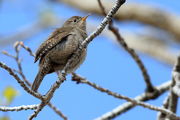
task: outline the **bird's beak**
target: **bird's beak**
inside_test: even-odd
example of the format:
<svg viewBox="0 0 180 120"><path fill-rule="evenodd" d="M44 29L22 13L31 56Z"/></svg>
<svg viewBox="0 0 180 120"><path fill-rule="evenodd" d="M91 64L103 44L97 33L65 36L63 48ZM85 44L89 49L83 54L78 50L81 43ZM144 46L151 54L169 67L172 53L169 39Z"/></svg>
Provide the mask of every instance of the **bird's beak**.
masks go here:
<svg viewBox="0 0 180 120"><path fill-rule="evenodd" d="M80 20L85 21L87 20L85 19L89 18L87 17L91 15L89 13L88 15L84 17Z"/></svg>

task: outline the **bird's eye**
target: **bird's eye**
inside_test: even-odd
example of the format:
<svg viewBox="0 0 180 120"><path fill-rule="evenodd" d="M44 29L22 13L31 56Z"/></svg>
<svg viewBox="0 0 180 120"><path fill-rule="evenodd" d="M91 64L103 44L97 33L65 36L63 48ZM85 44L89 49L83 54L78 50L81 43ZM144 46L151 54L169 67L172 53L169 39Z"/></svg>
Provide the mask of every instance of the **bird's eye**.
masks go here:
<svg viewBox="0 0 180 120"><path fill-rule="evenodd" d="M73 22L77 22L77 20L75 18Z"/></svg>

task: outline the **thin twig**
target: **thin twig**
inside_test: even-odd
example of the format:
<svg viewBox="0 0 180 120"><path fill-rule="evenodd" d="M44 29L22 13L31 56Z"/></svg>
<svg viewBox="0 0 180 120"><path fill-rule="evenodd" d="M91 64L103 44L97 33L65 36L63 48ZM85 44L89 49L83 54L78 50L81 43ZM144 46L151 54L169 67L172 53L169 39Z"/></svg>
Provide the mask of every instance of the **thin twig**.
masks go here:
<svg viewBox="0 0 180 120"><path fill-rule="evenodd" d="M5 55L14 59L15 59L15 56L14 56L10 54L6 51L2 51L1 53Z"/></svg>
<svg viewBox="0 0 180 120"><path fill-rule="evenodd" d="M137 105L134 105L134 104L130 102L125 102L127 103L124 103L111 110L110 111L105 113L94 120L107 120L112 119L122 114L135 107ZM134 98L135 100L140 101L146 101L158 98L161 95L170 88L171 84L171 81L167 81L169 82L166 82L162 84L161 85L156 87L156 88L158 92L156 92L156 91L150 94L147 94L147 92L145 92L141 94Z"/></svg>
<svg viewBox="0 0 180 120"><path fill-rule="evenodd" d="M177 115L172 112L166 109L158 107L151 105L150 104L135 100L136 99L132 99L126 96L121 95L117 93L111 91L107 89L101 87L96 84L89 81L74 73L71 75L73 75L72 80L77 81L77 83L83 83L87 84L92 87L100 91L112 96L116 98L122 99L132 103L136 105L142 106L149 109L157 111L159 111L166 114L171 118L176 120L180 120L180 117L176 116Z"/></svg>
<svg viewBox="0 0 180 120"><path fill-rule="evenodd" d="M169 94L165 99L163 103L163 107L162 105L163 108L168 109L169 103ZM161 112L159 112L157 118L157 120L165 120L166 116L167 115Z"/></svg>
<svg viewBox="0 0 180 120"><path fill-rule="evenodd" d="M29 118L29 120L33 120L33 117L34 119L43 108L46 104L43 102L41 102L41 103L34 112Z"/></svg>
<svg viewBox="0 0 180 120"><path fill-rule="evenodd" d="M57 107L50 103L47 105L51 108L59 115L65 120L69 120L68 119L58 108L57 110Z"/></svg>
<svg viewBox="0 0 180 120"><path fill-rule="evenodd" d="M20 46L18 45L21 45L22 47L23 43L18 41L14 44L14 46L16 54L15 58L19 71L19 73L22 78L27 85L30 86L30 83L26 78L22 69L21 61L20 60L19 56Z"/></svg>
<svg viewBox="0 0 180 120"><path fill-rule="evenodd" d="M41 103L31 116L30 115L29 120L31 120L36 117L41 110L47 105L53 96L54 92L58 89L56 88L59 88L62 83L64 82L65 78L66 75L63 75L62 73L58 73L61 75L58 76L59 78L53 85L50 89L46 94L44 98L44 101L43 99Z"/></svg>
<svg viewBox="0 0 180 120"><path fill-rule="evenodd" d="M31 49L27 46L26 47L22 41L20 41L19 44L21 47L28 51L31 56L35 57L35 56Z"/></svg>
<svg viewBox="0 0 180 120"><path fill-rule="evenodd" d="M15 74L11 68L4 64L5 63L0 62L0 67L4 69L8 72L9 72L10 75L14 77L15 81L16 79L17 81L25 91L37 98L41 99L42 101L44 98L44 97L38 93L35 92L30 89L24 82L25 81L23 81L19 78L17 74Z"/></svg>
<svg viewBox="0 0 180 120"><path fill-rule="evenodd" d="M117 40L124 49L130 54L133 59L137 64L141 71L145 81L147 87L146 88L147 92L154 92L155 89L154 88L151 82L150 77L146 69L146 68L141 60L134 50L135 49L130 48L123 38L122 37L118 31L118 27L117 29L113 24L113 20L112 19L109 23L109 26L108 27L111 32L115 34L113 35L115 35ZM106 16L105 8L104 7L101 2L101 0L98 0L98 3L104 16Z"/></svg>

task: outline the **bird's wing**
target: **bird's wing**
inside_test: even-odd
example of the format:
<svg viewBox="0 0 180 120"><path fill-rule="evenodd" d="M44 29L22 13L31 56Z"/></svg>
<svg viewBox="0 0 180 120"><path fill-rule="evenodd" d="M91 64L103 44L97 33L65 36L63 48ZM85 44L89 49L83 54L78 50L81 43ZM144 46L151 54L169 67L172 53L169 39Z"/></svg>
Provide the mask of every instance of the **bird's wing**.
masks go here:
<svg viewBox="0 0 180 120"><path fill-rule="evenodd" d="M50 50L55 46L61 41L62 41L63 38L65 38L71 34L72 28L73 27L64 27L62 28L56 29L50 36L46 41L41 44L36 53L35 60L34 62L38 61L40 59Z"/></svg>

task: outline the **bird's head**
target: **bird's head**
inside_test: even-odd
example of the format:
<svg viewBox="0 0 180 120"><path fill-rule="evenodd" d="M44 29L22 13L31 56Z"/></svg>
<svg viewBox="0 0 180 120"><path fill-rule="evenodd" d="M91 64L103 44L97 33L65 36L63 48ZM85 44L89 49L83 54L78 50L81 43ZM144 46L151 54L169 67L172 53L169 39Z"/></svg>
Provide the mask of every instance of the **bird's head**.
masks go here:
<svg viewBox="0 0 180 120"><path fill-rule="evenodd" d="M74 16L68 19L63 25L65 27L71 26L72 27L77 27L83 30L86 30L86 20L89 15L88 15L84 17L76 16Z"/></svg>

